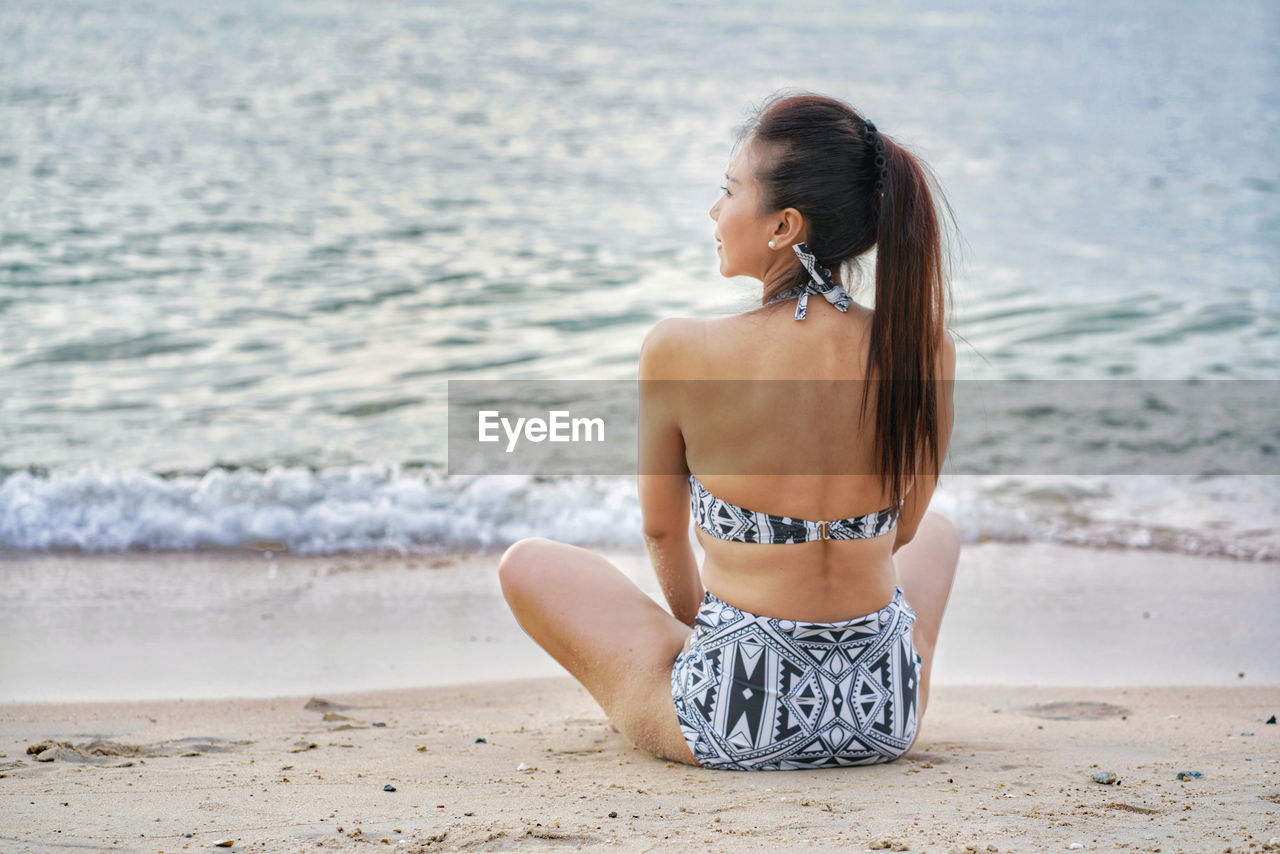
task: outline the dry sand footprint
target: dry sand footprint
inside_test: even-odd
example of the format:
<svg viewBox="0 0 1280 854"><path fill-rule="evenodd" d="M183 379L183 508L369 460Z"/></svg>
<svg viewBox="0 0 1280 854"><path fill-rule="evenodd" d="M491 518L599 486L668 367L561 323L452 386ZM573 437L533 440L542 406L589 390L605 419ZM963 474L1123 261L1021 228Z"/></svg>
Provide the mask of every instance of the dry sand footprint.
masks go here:
<svg viewBox="0 0 1280 854"><path fill-rule="evenodd" d="M28 745L26 753L38 762L52 762L56 761L91 764L105 764L124 758L124 762L117 763L117 767L128 767L133 765L132 758L147 758L171 756L193 757L209 753L226 753L248 745L252 741L233 741L204 737L188 737L147 745L137 745L100 739L74 744L68 741L46 740Z"/></svg>

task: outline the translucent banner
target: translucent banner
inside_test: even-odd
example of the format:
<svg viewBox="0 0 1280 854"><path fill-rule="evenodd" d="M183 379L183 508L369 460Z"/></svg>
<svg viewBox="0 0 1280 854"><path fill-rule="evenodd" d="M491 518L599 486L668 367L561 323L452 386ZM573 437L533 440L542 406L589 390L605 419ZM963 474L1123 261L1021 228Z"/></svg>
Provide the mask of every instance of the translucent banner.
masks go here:
<svg viewBox="0 0 1280 854"><path fill-rule="evenodd" d="M452 474L637 474L643 458L647 474L681 473L688 461L665 454L640 454L641 419L656 436L696 437L699 474L878 474L866 446L873 428L869 420L860 421L864 391L873 406L880 390L878 382L809 380L675 380L653 381L560 380L532 381L470 380L448 382L448 471ZM1280 384L1271 380L1165 380L960 381L937 387L954 401L954 424L943 474L1116 474L1280 475ZM764 434L762 424L791 438Z"/></svg>

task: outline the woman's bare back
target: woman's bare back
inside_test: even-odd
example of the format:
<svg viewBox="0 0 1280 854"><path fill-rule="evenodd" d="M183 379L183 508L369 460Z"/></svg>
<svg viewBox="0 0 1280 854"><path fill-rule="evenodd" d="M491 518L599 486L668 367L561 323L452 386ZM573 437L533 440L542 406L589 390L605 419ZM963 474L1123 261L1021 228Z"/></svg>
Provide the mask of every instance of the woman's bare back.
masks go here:
<svg viewBox="0 0 1280 854"><path fill-rule="evenodd" d="M869 412L863 413L862 392L872 311L855 303L846 314L821 301L811 301L805 321L794 320L794 302L788 301L732 317L687 321L682 375L694 381L682 401L680 420L688 467L714 495L743 508L816 521L855 517L886 508L890 503L874 463L874 393L867 400ZM695 528L706 555L701 574L706 588L724 600L755 613L810 621L833 621L877 611L892 599L896 581L892 559L894 534L862 540L823 540L802 544L764 545L719 539Z"/></svg>

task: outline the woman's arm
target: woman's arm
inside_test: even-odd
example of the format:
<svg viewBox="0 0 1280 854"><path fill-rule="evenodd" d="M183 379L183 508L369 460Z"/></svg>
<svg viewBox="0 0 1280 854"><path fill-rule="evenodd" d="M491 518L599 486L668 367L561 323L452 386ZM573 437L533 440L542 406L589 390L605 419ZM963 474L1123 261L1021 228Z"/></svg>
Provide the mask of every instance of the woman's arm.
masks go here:
<svg viewBox="0 0 1280 854"><path fill-rule="evenodd" d="M940 381L938 389L938 432L940 460L945 460L953 425L954 411L954 385L956 358L954 341L948 332L943 334L943 345L939 349L939 360L937 377ZM898 522L893 553L911 541L927 509L938 480L936 475L921 475L916 477L913 487L906 497Z"/></svg>
<svg viewBox="0 0 1280 854"><path fill-rule="evenodd" d="M687 530L676 534L652 535L646 532L644 538L661 589L674 617L686 625L692 625L702 603L705 593Z"/></svg>
<svg viewBox="0 0 1280 854"><path fill-rule="evenodd" d="M643 534L655 573L672 614L683 623L692 624L705 593L689 536L689 488L684 441L679 422L679 406L684 383L678 378L677 369L682 363L690 321L681 319L667 319L656 324L647 335L641 348L639 368L639 445L638 490L643 520Z"/></svg>

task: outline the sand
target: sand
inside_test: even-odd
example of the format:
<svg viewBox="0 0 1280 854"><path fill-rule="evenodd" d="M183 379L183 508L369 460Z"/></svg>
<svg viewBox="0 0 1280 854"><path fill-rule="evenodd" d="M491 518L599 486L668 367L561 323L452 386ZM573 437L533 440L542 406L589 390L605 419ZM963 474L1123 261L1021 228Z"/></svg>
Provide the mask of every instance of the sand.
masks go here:
<svg viewBox="0 0 1280 854"><path fill-rule="evenodd" d="M1280 707L1280 690L1273 687L1104 689L939 686L920 737L909 755L889 765L813 772L747 773L694 769L649 758L612 731L588 694L566 677L468 686L332 696L321 709L307 699L6 706L0 726L0 792L5 850L197 850L229 838L242 851L504 849L552 844L628 850L862 850L879 846L911 851L1064 850L1208 851L1249 850L1280 834L1280 728L1262 722ZM103 757L55 747L52 761L26 751L55 739L83 748L95 740L114 753ZM1099 771L1114 772L1118 782L1103 786L1090 778ZM1200 771L1199 779L1178 781L1178 771Z"/></svg>
<svg viewBox="0 0 1280 854"><path fill-rule="evenodd" d="M1280 726L1264 723L1280 710L1276 566L1154 553L986 544L967 548L942 637L929 710L914 750L890 765L816 772L732 773L677 766L640 753L614 732L589 696L505 621L490 574L492 553L450 559L215 555L5 556L0 565L0 750L0 850L195 851L231 839L233 850L494 850L548 846L615 850L1041 850L1232 851L1280 850ZM643 554L620 551L610 556L645 584ZM1000 624L1014 632L1015 644L1001 641ZM1093 781L1099 771L1115 774L1114 784Z"/></svg>

